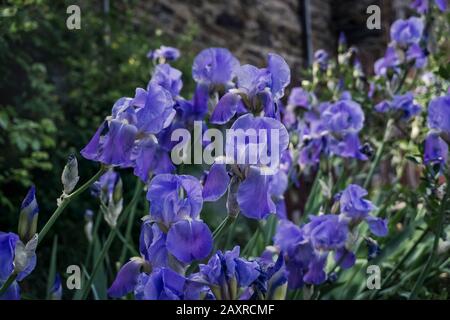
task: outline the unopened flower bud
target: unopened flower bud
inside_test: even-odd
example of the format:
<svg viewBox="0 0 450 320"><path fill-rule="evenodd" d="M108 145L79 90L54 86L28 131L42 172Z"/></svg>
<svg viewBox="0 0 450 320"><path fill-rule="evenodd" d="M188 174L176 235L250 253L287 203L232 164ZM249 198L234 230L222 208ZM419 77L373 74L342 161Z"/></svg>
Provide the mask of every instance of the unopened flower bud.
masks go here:
<svg viewBox="0 0 450 320"><path fill-rule="evenodd" d="M55 276L55 279L52 287L50 291L50 296L51 300L61 300L62 296L62 290L61 277L59 273L58 272Z"/></svg>
<svg viewBox="0 0 450 320"><path fill-rule="evenodd" d="M70 194L74 189L79 180L78 171L78 164L75 155L70 155L66 164L63 171L61 178L64 189L63 188L64 194Z"/></svg>
<svg viewBox="0 0 450 320"><path fill-rule="evenodd" d="M22 203L21 208L19 220L18 231L19 236L22 241L26 243L36 234L38 214L39 210L38 205L35 194L35 188L33 185L29 190L25 198Z"/></svg>

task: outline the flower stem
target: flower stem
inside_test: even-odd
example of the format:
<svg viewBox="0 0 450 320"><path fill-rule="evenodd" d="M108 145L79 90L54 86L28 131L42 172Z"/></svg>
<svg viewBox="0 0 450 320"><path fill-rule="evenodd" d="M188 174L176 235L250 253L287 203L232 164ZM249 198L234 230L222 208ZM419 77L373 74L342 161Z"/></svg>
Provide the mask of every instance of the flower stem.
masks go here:
<svg viewBox="0 0 450 320"><path fill-rule="evenodd" d="M425 279L428 274L430 267L432 266L436 256L436 252L438 248L439 240L443 231L445 218L445 214L448 208L450 188L447 187L446 193L442 201L439 209L437 213L439 214L438 221L437 229L434 240L430 255L421 273L420 274L418 279L413 288L409 297L409 300L414 300L416 299L419 288L421 288L423 283Z"/></svg>
<svg viewBox="0 0 450 320"><path fill-rule="evenodd" d="M117 234L117 230L120 226L126 219L129 213L133 210L135 210L136 205L142 190L142 184L138 177L132 200L128 205L120 216L115 227L110 230L108 237L104 244L102 249L94 264L90 277L87 282L83 287L80 297L81 300L85 300L89 294L89 290L91 287L96 275L99 270L102 263L105 257Z"/></svg>
<svg viewBox="0 0 450 320"><path fill-rule="evenodd" d="M38 236L38 244L40 244L43 240L46 235L51 228L59 217L69 203L83 192L88 188L106 171L106 167L102 166L99 171L84 184L79 188L69 195L65 196L61 203L59 205L50 218L39 233Z"/></svg>
<svg viewBox="0 0 450 320"><path fill-rule="evenodd" d="M217 240L228 227L230 225L237 219L228 215L213 232L213 240Z"/></svg>
<svg viewBox="0 0 450 320"><path fill-rule="evenodd" d="M372 180L374 174L380 162L382 157L388 140L391 132L392 127L394 123L394 119L390 118L386 126L386 129L381 145L377 151L376 156L370 168L369 172L363 185L364 189L368 189Z"/></svg>
<svg viewBox="0 0 450 320"><path fill-rule="evenodd" d="M0 298L6 291L15 280L17 276L17 274L16 273L12 273L8 278L1 288L0 289Z"/></svg>

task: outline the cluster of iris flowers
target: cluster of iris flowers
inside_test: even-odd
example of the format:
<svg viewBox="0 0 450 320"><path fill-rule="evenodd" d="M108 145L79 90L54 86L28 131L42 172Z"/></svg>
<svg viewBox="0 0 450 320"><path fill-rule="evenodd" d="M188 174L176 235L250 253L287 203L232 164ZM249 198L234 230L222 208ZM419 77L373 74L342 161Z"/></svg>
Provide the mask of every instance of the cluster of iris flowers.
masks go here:
<svg viewBox="0 0 450 320"><path fill-rule="evenodd" d="M108 291L110 297L119 298L132 293L136 299L284 299L288 288L292 290L333 281L334 274L329 271L330 260L334 259L335 266L346 270L355 264L355 249L361 225L366 224L374 237L385 237L388 233L388 220L376 217L377 208L368 198L367 186L352 184L332 195L332 203L318 212L305 212L309 217L300 225L289 220L284 196L291 183L299 185L298 172L306 168L317 168L323 158L337 157L368 161L372 158L371 147L359 139L367 121L363 108L343 86L334 99L322 101L313 93L301 87L292 88L286 100L285 93L291 81L291 71L285 60L277 54L269 54L264 68L243 64L226 48L211 48L201 51L194 60L191 74L197 86L190 100L180 95L183 85L181 72L169 64L181 55L176 48L162 47L147 54L156 66L146 88L137 88L133 97L121 97L112 107L111 115L105 118L81 153L84 158L101 163L107 169L92 188L92 193L100 199L102 212L110 228L115 228L123 210L122 183L117 168L132 168L135 176L144 183L150 212L142 221L139 245L140 256L131 258L122 266ZM179 174L169 155L174 145L170 135L178 128L192 129L195 121L202 121L204 128L213 125L223 128L266 130L276 129L280 132L277 152L280 156L269 175L263 163L227 164L218 158L201 177ZM373 106L375 112L386 113L395 122L408 122L424 110L416 103L412 92L402 92L400 79L405 66L419 70L427 65L427 30L422 18L413 17L396 21L391 28L391 41L384 57L376 62L374 68L378 77L397 86L386 88L389 96ZM0 282L2 299L20 299L19 282L32 272L36 264L38 206L33 186L22 203L18 234L0 232ZM239 214L251 219L264 220L275 214L278 223L273 242L259 257L243 257L239 245L228 251L217 250L216 235L201 216L204 202L215 202L226 195L227 221L234 222ZM423 156L425 164L439 164L444 168L448 158L448 144L450 140L450 92L445 96L433 98L428 107L428 127ZM69 197L79 179L75 159L71 158L63 174L64 193L59 200L60 207ZM319 72L326 73L330 59L325 51L316 52L314 65ZM415 1L413 5L420 12L428 12L429 1ZM56 297L61 297L61 281L58 275L53 291ZM373 82L368 95L374 97L381 88ZM87 217L86 234L90 233L92 226L92 214ZM372 256L380 250L372 239L370 252ZM435 1L440 10L446 10L445 1ZM355 62L355 71L361 67ZM346 38L340 37L341 46Z"/></svg>

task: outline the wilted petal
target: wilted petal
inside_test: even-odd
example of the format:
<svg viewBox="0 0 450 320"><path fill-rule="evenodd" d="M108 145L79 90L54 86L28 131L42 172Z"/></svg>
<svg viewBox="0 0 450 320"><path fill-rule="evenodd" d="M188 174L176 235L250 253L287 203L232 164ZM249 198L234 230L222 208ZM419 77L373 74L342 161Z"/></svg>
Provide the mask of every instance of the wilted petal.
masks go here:
<svg viewBox="0 0 450 320"><path fill-rule="evenodd" d="M206 224L201 221L193 221L183 220L174 224L169 230L167 237L167 248L171 254L175 256L180 261L186 263L190 263L195 260L200 260L206 258L212 249L213 241L211 232Z"/></svg>

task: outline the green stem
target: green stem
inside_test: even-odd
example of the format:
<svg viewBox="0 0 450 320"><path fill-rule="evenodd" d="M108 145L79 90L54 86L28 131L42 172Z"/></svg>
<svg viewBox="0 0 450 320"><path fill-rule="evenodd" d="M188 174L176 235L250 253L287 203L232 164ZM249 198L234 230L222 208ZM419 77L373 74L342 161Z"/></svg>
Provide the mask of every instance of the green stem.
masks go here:
<svg viewBox="0 0 450 320"><path fill-rule="evenodd" d="M391 129L394 123L394 119L390 118L386 126L386 129L381 145L377 151L376 156L372 164L370 169L363 186L365 188L363 189L368 189L372 180L374 174L380 162L382 157L388 140L391 132Z"/></svg>
<svg viewBox="0 0 450 320"><path fill-rule="evenodd" d="M228 227L230 225L237 219L228 215L213 232L213 240L217 240Z"/></svg>
<svg viewBox="0 0 450 320"><path fill-rule="evenodd" d="M436 252L438 248L439 240L443 231L444 226L445 214L447 210L447 206L450 201L448 200L450 191L448 187L446 193L441 203L438 213L439 214L438 221L438 225L433 244L431 253L416 283L415 284L409 297L409 300L415 300L419 289L422 285L426 277L431 266L432 266L436 256Z"/></svg>
<svg viewBox="0 0 450 320"><path fill-rule="evenodd" d="M99 271L100 267L104 260L107 253L117 234L117 230L120 226L126 219L131 210L136 206L142 189L142 183L138 178L135 189L133 197L130 203L125 209L119 218L115 227L110 230L108 237L104 244L102 249L94 264L92 273L84 286L80 295L80 300L85 300L89 294L89 290L98 271Z"/></svg>
<svg viewBox="0 0 450 320"><path fill-rule="evenodd" d="M69 203L78 196L82 193L88 188L106 171L106 167L102 166L98 172L84 184L79 188L69 195L66 195L55 211L39 233L38 236L38 245L42 242L48 232L54 224Z"/></svg>
<svg viewBox="0 0 450 320"><path fill-rule="evenodd" d="M128 249L126 245L131 237L131 233L136 212L136 206L135 206L131 209L129 218L127 224L125 235L125 241L122 250L119 260L119 264L122 265L123 265L124 262L126 257L127 249Z"/></svg>
<svg viewBox="0 0 450 320"><path fill-rule="evenodd" d="M10 286L15 280L18 274L12 273L8 278L1 288L0 289L0 298L3 295Z"/></svg>

